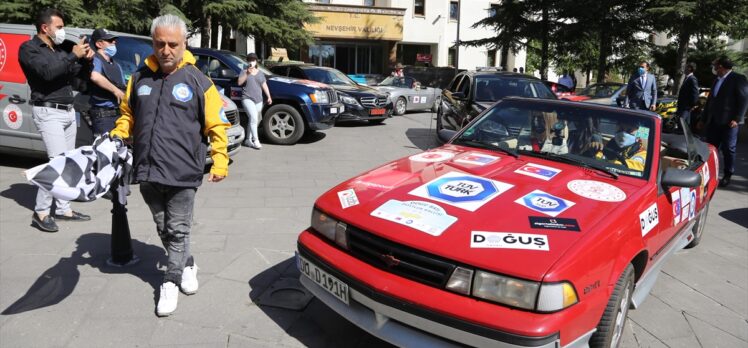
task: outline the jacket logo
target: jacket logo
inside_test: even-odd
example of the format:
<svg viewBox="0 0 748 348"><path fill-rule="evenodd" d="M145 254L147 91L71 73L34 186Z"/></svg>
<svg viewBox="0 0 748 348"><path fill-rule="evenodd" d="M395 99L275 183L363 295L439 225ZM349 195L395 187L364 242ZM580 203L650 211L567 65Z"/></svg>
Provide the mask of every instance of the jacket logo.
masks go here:
<svg viewBox="0 0 748 348"><path fill-rule="evenodd" d="M145 96L150 95L152 88L146 85L143 85L138 88L137 93L138 96Z"/></svg>
<svg viewBox="0 0 748 348"><path fill-rule="evenodd" d="M397 258L390 254L380 254L379 257L388 267L394 267L400 264L401 260L397 259Z"/></svg>
<svg viewBox="0 0 748 348"><path fill-rule="evenodd" d="M191 100L193 96L193 91L189 86L184 83L179 83L173 87L172 94L176 100L183 102L187 102Z"/></svg>

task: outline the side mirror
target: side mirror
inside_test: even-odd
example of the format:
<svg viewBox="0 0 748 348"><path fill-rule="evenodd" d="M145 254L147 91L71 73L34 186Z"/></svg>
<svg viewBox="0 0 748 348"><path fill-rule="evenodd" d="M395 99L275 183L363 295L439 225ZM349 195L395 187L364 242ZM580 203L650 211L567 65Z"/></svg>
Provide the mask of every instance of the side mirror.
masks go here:
<svg viewBox="0 0 748 348"><path fill-rule="evenodd" d="M450 141L457 133L457 131L446 129L442 129L438 131L437 136L439 141L443 143L446 143Z"/></svg>
<svg viewBox="0 0 748 348"><path fill-rule="evenodd" d="M231 79L239 76L232 70L228 69L221 69L220 71L219 69L218 76L220 78L224 78Z"/></svg>
<svg viewBox="0 0 748 348"><path fill-rule="evenodd" d="M669 168L664 171L661 180L662 185L666 187L691 187L691 188L700 186L701 182L701 175L692 171L679 169L675 168Z"/></svg>
<svg viewBox="0 0 748 348"><path fill-rule="evenodd" d="M453 99L459 100L463 100L466 99L466 95L462 92L453 92L451 95Z"/></svg>

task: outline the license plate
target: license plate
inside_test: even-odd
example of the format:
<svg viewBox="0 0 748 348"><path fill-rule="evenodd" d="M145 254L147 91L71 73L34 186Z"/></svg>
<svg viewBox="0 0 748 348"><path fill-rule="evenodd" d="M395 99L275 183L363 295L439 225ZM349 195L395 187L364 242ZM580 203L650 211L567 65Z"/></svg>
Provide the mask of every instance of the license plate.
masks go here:
<svg viewBox="0 0 748 348"><path fill-rule="evenodd" d="M333 107L334 108L330 108L330 113L332 114L336 114L338 111L338 109Z"/></svg>
<svg viewBox="0 0 748 348"><path fill-rule="evenodd" d="M334 277L299 255L299 267L302 274L310 279L347 305L349 304L349 296L348 285Z"/></svg>
<svg viewBox="0 0 748 348"><path fill-rule="evenodd" d="M378 108L376 109L371 109L370 111L370 115L384 115L386 111L384 108Z"/></svg>

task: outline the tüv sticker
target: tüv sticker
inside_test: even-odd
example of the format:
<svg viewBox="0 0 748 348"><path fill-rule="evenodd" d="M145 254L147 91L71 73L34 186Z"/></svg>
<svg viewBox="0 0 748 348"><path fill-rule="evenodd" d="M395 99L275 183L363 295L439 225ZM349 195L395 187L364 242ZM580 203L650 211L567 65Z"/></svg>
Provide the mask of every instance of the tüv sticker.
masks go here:
<svg viewBox="0 0 748 348"><path fill-rule="evenodd" d="M427 198L448 204L463 209L470 211L475 211L489 201L511 188L513 185L489 179L467 174L454 172L450 172L419 187L408 193L412 195Z"/></svg>
<svg viewBox="0 0 748 348"><path fill-rule="evenodd" d="M549 251L549 245L547 235L516 233L490 232L478 231L472 231L471 236L471 248L492 248L515 249L536 250Z"/></svg>
<svg viewBox="0 0 748 348"><path fill-rule="evenodd" d="M345 209L349 207L354 206L359 204L359 201L355 192L353 189L346 189L348 190L341 191L337 193L341 204L342 208Z"/></svg>
<svg viewBox="0 0 748 348"><path fill-rule="evenodd" d="M555 217L575 204L576 203L551 195L540 190L536 190L516 200L515 202L526 207L553 217Z"/></svg>
<svg viewBox="0 0 748 348"><path fill-rule="evenodd" d="M643 237L650 232L659 222L659 215L658 208L656 203L652 204L652 205L639 215L640 219L640 224L642 235Z"/></svg>

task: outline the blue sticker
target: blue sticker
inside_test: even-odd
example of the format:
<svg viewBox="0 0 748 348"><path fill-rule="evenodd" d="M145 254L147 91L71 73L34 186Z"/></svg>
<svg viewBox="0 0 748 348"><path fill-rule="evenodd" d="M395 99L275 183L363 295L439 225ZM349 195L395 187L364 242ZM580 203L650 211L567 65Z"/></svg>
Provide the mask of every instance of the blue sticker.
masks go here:
<svg viewBox="0 0 748 348"><path fill-rule="evenodd" d="M526 207L553 217L555 217L575 204L576 203L549 194L539 190L536 190L516 200L515 202Z"/></svg>
<svg viewBox="0 0 748 348"><path fill-rule="evenodd" d="M137 93L138 96L145 96L150 95L152 88L146 85L143 85L138 88Z"/></svg>
<svg viewBox="0 0 748 348"><path fill-rule="evenodd" d="M225 123L230 123L227 117L226 116L223 108L221 108L219 114L221 121Z"/></svg>
<svg viewBox="0 0 748 348"><path fill-rule="evenodd" d="M465 210L474 211L504 192L513 187L513 185L489 179L463 173L454 172L450 172L427 183L412 190L409 194L442 202Z"/></svg>
<svg viewBox="0 0 748 348"><path fill-rule="evenodd" d="M177 101L186 102L190 101L193 97L193 92L191 88L184 83L179 83L173 87L172 94Z"/></svg>

